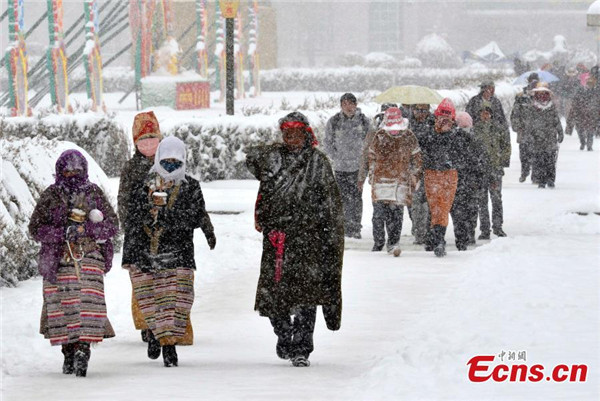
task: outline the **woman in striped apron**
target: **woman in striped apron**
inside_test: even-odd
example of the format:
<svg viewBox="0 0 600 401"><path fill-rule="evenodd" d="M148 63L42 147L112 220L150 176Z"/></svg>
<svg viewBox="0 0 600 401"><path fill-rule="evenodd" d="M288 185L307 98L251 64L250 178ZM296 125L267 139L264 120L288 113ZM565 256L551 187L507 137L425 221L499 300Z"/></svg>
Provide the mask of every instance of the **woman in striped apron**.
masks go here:
<svg viewBox="0 0 600 401"><path fill-rule="evenodd" d="M105 301L103 275L111 269L113 252L111 238L118 232L118 220L116 215L101 189L89 181L87 161L78 150L67 150L61 154L56 163L55 183L43 192L30 219L29 230L33 238L41 243L38 264L39 271L43 277L43 306L40 331L54 345L61 345L64 356L63 373L86 377L91 345L115 335L108 318Z"/></svg>

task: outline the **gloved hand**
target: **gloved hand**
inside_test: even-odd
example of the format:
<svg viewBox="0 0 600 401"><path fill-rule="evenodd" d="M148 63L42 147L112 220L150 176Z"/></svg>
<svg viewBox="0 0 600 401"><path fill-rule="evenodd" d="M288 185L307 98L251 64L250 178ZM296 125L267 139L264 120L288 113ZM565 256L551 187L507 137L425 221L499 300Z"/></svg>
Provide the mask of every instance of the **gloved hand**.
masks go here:
<svg viewBox="0 0 600 401"><path fill-rule="evenodd" d="M212 250L215 248L216 244L216 237L213 231L210 233L206 234L206 239L210 249Z"/></svg>
<svg viewBox="0 0 600 401"><path fill-rule="evenodd" d="M558 138L558 142L559 144L563 142L564 136L560 135Z"/></svg>

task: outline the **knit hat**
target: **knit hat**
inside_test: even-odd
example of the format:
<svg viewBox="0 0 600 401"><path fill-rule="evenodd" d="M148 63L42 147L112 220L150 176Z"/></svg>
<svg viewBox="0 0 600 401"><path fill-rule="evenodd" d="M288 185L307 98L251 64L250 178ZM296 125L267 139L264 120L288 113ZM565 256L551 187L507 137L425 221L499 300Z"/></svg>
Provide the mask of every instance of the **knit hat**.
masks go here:
<svg viewBox="0 0 600 401"><path fill-rule="evenodd" d="M529 74L527 78L527 80L530 84L533 81L539 81L539 77L538 73L534 72L533 72Z"/></svg>
<svg viewBox="0 0 600 401"><path fill-rule="evenodd" d="M157 138L162 139L162 135L160 129L158 121L155 115L152 111L147 112L139 113L134 117L132 132L134 144L141 139L146 138Z"/></svg>
<svg viewBox="0 0 600 401"><path fill-rule="evenodd" d="M444 98L440 104L438 106L434 113L435 116L446 116L451 117L453 121L456 117L456 112L455 107L452 101L448 98Z"/></svg>
<svg viewBox="0 0 600 401"><path fill-rule="evenodd" d="M299 127L304 128L307 135L307 140L310 140L311 147L315 147L319 144L314 133L306 116L301 113L296 111L288 114L284 117L279 120L279 126L282 131L287 128L295 128Z"/></svg>
<svg viewBox="0 0 600 401"><path fill-rule="evenodd" d="M473 126L473 122L472 118L469 113L465 112L460 112L456 113L456 122L459 128L470 128Z"/></svg>
<svg viewBox="0 0 600 401"><path fill-rule="evenodd" d="M382 124L383 131L384 130L392 135L397 135L400 131L404 131L408 128L409 122L407 118L403 118L401 109L395 107L391 107L385 110Z"/></svg>

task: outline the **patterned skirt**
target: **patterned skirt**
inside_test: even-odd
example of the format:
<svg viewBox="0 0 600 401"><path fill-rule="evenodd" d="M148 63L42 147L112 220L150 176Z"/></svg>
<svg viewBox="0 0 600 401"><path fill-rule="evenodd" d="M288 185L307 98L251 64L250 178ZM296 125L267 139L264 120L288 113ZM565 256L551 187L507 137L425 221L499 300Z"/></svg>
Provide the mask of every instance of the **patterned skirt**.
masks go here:
<svg viewBox="0 0 600 401"><path fill-rule="evenodd" d="M43 280L43 292L44 302L41 319L40 333L50 340L51 345L60 345L79 342L99 342L106 338L114 337L114 331L107 317L107 313L104 294L104 260L101 254L96 251L88 254L76 265L72 259L68 261L64 258L60 261L56 283L51 283L47 280Z"/></svg>
<svg viewBox="0 0 600 401"><path fill-rule="evenodd" d="M147 326L162 345L191 345L193 341L193 335L189 318L194 299L194 271L186 268L160 270L153 272L144 272L137 270L131 271L130 275L136 300Z"/></svg>

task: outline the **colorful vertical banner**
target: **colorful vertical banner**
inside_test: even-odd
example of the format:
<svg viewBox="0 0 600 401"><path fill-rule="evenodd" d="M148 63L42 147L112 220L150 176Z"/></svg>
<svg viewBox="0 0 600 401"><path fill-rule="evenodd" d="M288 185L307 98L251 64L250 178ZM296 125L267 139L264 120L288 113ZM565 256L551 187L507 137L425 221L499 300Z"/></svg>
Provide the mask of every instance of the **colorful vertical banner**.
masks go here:
<svg viewBox="0 0 600 401"><path fill-rule="evenodd" d="M221 102L225 101L226 83L226 60L225 37L225 19L221 17L221 13L218 7L216 11L215 21L216 29L215 49L214 53L215 57L216 84L220 91L219 100Z"/></svg>
<svg viewBox="0 0 600 401"><path fill-rule="evenodd" d="M59 112L71 112L68 96L69 92L68 88L67 61L66 52L64 43L63 22L63 9L62 0L47 0L48 18L48 24L50 44L47 53L47 68L49 73L50 83L50 91L52 104L56 106Z"/></svg>
<svg viewBox="0 0 600 401"><path fill-rule="evenodd" d="M5 55L5 64L7 68L8 74L9 107L13 116L31 115L31 111L28 105L27 59L25 43L23 32L24 26L24 13L23 0L8 0L9 37L9 45L6 50Z"/></svg>
<svg viewBox="0 0 600 401"><path fill-rule="evenodd" d="M197 64L196 68L199 75L208 80L208 58L206 46L207 30L207 7L206 0L196 0L196 29L197 35L196 44Z"/></svg>
<svg viewBox="0 0 600 401"><path fill-rule="evenodd" d="M251 97L260 95L261 91L260 86L260 76L259 53L257 48L258 42L259 27L258 18L258 1L255 0L249 10L248 14L250 20L248 34L248 48L247 52L249 67L249 82L250 80L249 94Z"/></svg>
<svg viewBox="0 0 600 401"><path fill-rule="evenodd" d="M85 26L85 30L86 40L83 53L86 76L86 87L88 99L92 100L92 110L105 109L103 101L102 63L100 52L99 31L99 21L98 8L96 0L84 0Z"/></svg>
<svg viewBox="0 0 600 401"><path fill-rule="evenodd" d="M236 18L234 41L235 69L236 97L236 99L241 99L245 97L244 76L244 56L241 45L243 38L243 32L242 17L240 12Z"/></svg>

